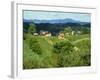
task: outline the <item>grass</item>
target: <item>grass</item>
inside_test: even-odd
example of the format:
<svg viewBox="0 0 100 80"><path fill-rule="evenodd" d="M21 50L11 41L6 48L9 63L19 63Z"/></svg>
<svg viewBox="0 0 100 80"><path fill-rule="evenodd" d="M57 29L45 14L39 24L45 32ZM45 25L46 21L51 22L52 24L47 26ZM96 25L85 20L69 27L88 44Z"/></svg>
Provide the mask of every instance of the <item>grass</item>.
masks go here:
<svg viewBox="0 0 100 80"><path fill-rule="evenodd" d="M46 68L59 67L66 67L81 66L89 66L91 64L90 57L91 57L90 50L91 47L90 42L90 36L89 34L79 35L78 36L76 35L65 36L66 40L61 40L56 37L52 36L51 37L39 36L35 36L27 34L26 35L26 39L24 41L24 47L23 51L24 49L23 62L23 69L27 69L40 68ZM66 51L59 55L54 53L53 48L54 50L54 45L57 43L63 42L63 41L67 42L68 41L74 45L73 48L73 50L71 54L70 55L66 54L65 55ZM40 50L41 54L39 54L35 51L34 50L34 49L32 51L33 46L35 49L36 45L35 47L34 44L35 43L30 43L32 38L32 40L36 39L38 46L40 49L37 48L37 50ZM61 64L64 64L61 66L59 66L58 62L59 63L60 63L58 59L59 57L57 56L62 56L61 60L62 58ZM31 44L32 46L32 47L31 49L29 45ZM74 50L74 48L76 49L78 50Z"/></svg>

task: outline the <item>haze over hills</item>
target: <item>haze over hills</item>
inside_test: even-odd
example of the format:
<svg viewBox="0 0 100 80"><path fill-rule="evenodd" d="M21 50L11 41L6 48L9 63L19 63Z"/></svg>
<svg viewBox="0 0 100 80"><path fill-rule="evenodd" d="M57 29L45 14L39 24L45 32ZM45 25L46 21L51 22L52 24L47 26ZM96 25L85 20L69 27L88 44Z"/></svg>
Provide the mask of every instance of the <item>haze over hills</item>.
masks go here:
<svg viewBox="0 0 100 80"><path fill-rule="evenodd" d="M84 23L70 18L65 18L67 19L59 19L47 20L37 20L39 19L30 20L24 19L24 22L33 22L37 24L44 23L57 24L62 23L60 24L69 23ZM90 23L88 22L83 22L86 23Z"/></svg>

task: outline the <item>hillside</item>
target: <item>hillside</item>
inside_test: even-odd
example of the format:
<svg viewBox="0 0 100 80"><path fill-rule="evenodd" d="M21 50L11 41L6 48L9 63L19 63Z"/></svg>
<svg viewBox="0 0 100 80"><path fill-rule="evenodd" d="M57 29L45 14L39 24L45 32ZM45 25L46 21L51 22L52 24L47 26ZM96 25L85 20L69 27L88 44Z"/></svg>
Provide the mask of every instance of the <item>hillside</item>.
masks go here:
<svg viewBox="0 0 100 80"><path fill-rule="evenodd" d="M90 61L90 37L87 33L87 35L73 36L66 36L66 39L65 40L61 40L56 37L52 37L38 36L31 36L30 34L30 37L27 33L26 37L27 35L27 39L25 40L24 41L24 62L23 66L25 66L22 68L26 69L35 68L43 68L58 67L66 67L70 66L68 67L77 66L89 66L91 64ZM57 42L57 44L64 41L65 42L69 42L70 39L70 41L73 45L73 49L71 50L75 50L69 54L68 53L70 52L66 53L66 52L62 54L58 53L55 53L54 50L54 46ZM42 52L40 53L39 54L31 50L33 49L30 48L30 40L31 42L31 44L33 44L35 44L33 45L31 45L32 46L36 49L37 49L36 46L34 46L35 45L37 45L32 42L32 40L35 41L33 40L37 40L38 44L38 50L39 50ZM70 59L70 63L68 62L63 60L63 61L64 63L58 64L59 60L59 55L60 57L62 56L63 59L65 58L66 57L66 59L65 60L67 60L69 61ZM67 49L71 48L68 46L69 48ZM62 55L66 56L64 57ZM65 46L67 47L67 45Z"/></svg>

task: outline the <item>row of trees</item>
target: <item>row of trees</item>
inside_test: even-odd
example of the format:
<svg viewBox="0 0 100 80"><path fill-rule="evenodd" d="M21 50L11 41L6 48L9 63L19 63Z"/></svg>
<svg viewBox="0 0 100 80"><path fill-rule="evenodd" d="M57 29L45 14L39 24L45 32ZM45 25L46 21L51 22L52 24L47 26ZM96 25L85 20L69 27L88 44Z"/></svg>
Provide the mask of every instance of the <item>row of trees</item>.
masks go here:
<svg viewBox="0 0 100 80"><path fill-rule="evenodd" d="M89 34L90 32L90 28L88 27L81 27L81 29L80 30L74 30L70 27L66 26L63 30L59 31L65 34L66 33L72 34L71 33L73 30L76 34L78 32L76 31L80 31L82 35L83 34ZM33 23L30 23L29 25L28 32L29 34L33 34L33 33L37 32L36 27L37 26ZM57 32L56 34L58 34Z"/></svg>

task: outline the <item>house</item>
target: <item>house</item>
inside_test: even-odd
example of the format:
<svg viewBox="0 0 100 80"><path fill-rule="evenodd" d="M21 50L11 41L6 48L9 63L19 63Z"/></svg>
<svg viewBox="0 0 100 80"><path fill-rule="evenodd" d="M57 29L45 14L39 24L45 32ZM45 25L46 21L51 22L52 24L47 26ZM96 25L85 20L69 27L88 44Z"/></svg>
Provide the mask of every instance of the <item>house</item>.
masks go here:
<svg viewBox="0 0 100 80"><path fill-rule="evenodd" d="M49 32L44 34L46 35L44 36L48 36L47 37L51 36L51 33Z"/></svg>
<svg viewBox="0 0 100 80"><path fill-rule="evenodd" d="M34 36L38 36L38 33L33 33Z"/></svg>
<svg viewBox="0 0 100 80"><path fill-rule="evenodd" d="M41 30L40 33L40 35L44 36L46 32L47 33L49 31L45 31Z"/></svg>
<svg viewBox="0 0 100 80"><path fill-rule="evenodd" d="M65 36L64 33L59 33L58 38L59 39L65 39L64 36Z"/></svg>
<svg viewBox="0 0 100 80"><path fill-rule="evenodd" d="M49 37L50 36L52 35L50 32L46 31L40 31L40 35Z"/></svg>
<svg viewBox="0 0 100 80"><path fill-rule="evenodd" d="M71 35L74 35L75 33L75 31L73 31L72 30Z"/></svg>

